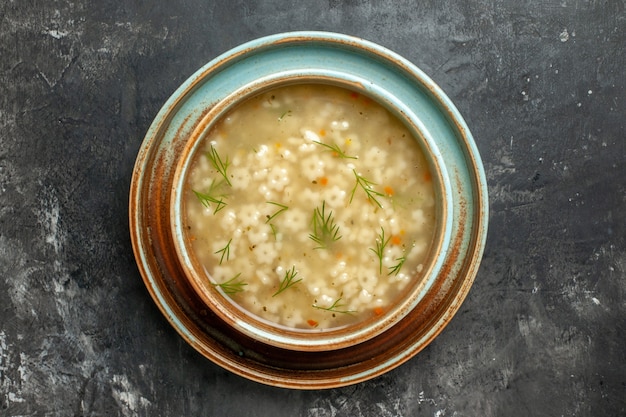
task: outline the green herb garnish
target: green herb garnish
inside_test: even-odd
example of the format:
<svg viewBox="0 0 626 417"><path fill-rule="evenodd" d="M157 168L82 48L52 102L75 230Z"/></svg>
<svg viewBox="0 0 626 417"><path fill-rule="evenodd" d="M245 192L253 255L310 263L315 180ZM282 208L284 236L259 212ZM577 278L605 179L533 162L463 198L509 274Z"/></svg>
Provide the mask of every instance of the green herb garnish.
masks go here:
<svg viewBox="0 0 626 417"><path fill-rule="evenodd" d="M270 201L269 201L265 203L270 204L271 204L276 206L280 208L274 213L272 215L268 215L265 223L268 223L278 215L284 211L288 209L288 206L278 203Z"/></svg>
<svg viewBox="0 0 626 417"><path fill-rule="evenodd" d="M369 200L374 202L379 208L383 208L381 204L376 197L384 197L384 194L373 189L373 185L378 185L360 175L353 169L356 181L355 185L351 192L350 203L352 203L353 198L356 191L359 186L365 191Z"/></svg>
<svg viewBox="0 0 626 417"><path fill-rule="evenodd" d="M274 224L270 223L269 225L270 227L275 240L277 240L277 235L278 231L276 226Z"/></svg>
<svg viewBox="0 0 626 417"><path fill-rule="evenodd" d="M227 261L228 259L229 261L230 251L230 245L232 241L232 237L228 242L225 247L213 253L217 254L221 253L221 257L219 263L221 265L224 259L225 256Z"/></svg>
<svg viewBox="0 0 626 417"><path fill-rule="evenodd" d="M277 120L282 121L284 117L292 115L291 114L291 110L288 110L286 111L277 118L279 119Z"/></svg>
<svg viewBox="0 0 626 417"><path fill-rule="evenodd" d="M323 249L328 247L332 243L338 240L342 237L339 233L339 226L334 222L332 210L326 216L325 207L325 201L323 201L321 208L317 207L313 210L313 216L312 221L313 233L308 237L319 245L314 249Z"/></svg>
<svg viewBox="0 0 626 417"><path fill-rule="evenodd" d="M221 187L224 183L224 181L220 181L218 182L214 180L209 188L208 192L205 193L194 190L192 190L196 196L205 207L210 208L212 203L215 205L214 214L221 210L227 205L224 201L225 194L218 194L217 189Z"/></svg>
<svg viewBox="0 0 626 417"><path fill-rule="evenodd" d="M336 313L350 314L355 312L355 310L340 310L340 308L345 306L347 304L339 304L342 299L341 297L336 300L335 300L331 306L327 307L322 307L315 304L312 305L312 307L321 310L330 311Z"/></svg>
<svg viewBox="0 0 626 417"><path fill-rule="evenodd" d="M208 193L203 193L192 189L193 192L200 201L202 205L208 208L211 208L211 204L215 204L214 214L221 210L227 205L223 199L224 195L216 196L210 195L214 189L213 183Z"/></svg>
<svg viewBox="0 0 626 417"><path fill-rule="evenodd" d="M271 296L273 297L279 294L302 280L301 278L294 280L294 279L298 273L295 269L295 266L292 266L292 268L286 272L284 277L281 281L278 290Z"/></svg>
<svg viewBox="0 0 626 417"><path fill-rule="evenodd" d="M381 232L376 239L376 248L368 248L377 256L379 263L379 273L382 274L382 264L384 255L384 251L391 238L387 238L385 241L385 233L383 228L381 226Z"/></svg>
<svg viewBox="0 0 626 417"><path fill-rule="evenodd" d="M317 141L313 141L313 142L326 148L327 148L335 153L337 157L348 159L358 159L358 157L354 156L350 156L346 154L343 150L341 150L337 144L330 145Z"/></svg>
<svg viewBox="0 0 626 417"><path fill-rule="evenodd" d="M228 157L223 161L219 154L212 145L210 151L206 154L214 168L221 174L228 185L232 187L232 185L227 175L227 170L230 164Z"/></svg>
<svg viewBox="0 0 626 417"><path fill-rule="evenodd" d="M215 283L211 284L216 287L220 287L226 294L232 294L244 291L243 287L248 284L241 280L237 280L242 273L239 273L227 281L220 284Z"/></svg>
<svg viewBox="0 0 626 417"><path fill-rule="evenodd" d="M398 275L401 268L405 262L407 257L403 256L399 258L396 258L397 264L388 268L391 271L387 274L389 275L393 275L391 274Z"/></svg>

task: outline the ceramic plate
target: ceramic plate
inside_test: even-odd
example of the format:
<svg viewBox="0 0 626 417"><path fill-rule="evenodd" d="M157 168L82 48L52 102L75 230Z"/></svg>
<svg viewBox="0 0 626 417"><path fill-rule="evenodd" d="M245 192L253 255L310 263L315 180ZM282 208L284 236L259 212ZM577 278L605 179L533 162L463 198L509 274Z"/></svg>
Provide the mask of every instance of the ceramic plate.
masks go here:
<svg viewBox="0 0 626 417"><path fill-rule="evenodd" d="M216 58L191 76L169 99L155 118L140 149L132 179L130 199L130 229L134 252L142 277L154 301L171 324L189 344L213 362L248 379L274 386L304 389L330 388L352 384L373 378L400 365L415 355L432 341L450 321L469 291L476 274L486 239L488 212L487 189L482 163L470 132L458 111L438 86L419 69L402 57L374 43L341 34L318 32L294 32L265 37L242 45ZM450 237L440 256L440 272L429 284L428 290L417 306L392 328L358 345L330 351L301 352L266 345L235 331L219 319L196 295L184 276L172 244L170 209L170 198L176 162L190 135L210 109L234 93L252 87L267 78L295 78L311 76L346 79L365 92L377 96L389 96L435 145L449 179Z"/></svg>

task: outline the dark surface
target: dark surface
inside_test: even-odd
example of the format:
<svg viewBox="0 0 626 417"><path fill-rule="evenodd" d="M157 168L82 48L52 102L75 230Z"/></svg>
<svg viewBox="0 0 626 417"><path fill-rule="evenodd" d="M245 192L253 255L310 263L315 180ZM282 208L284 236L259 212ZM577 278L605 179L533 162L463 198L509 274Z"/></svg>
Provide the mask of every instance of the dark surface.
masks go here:
<svg viewBox="0 0 626 417"><path fill-rule="evenodd" d="M0 6L0 416L368 416L626 416L626 136L625 128L626 3L622 0L500 1L475 0L465 2L351 1L247 1L116 2L94 1L4 1ZM150 123L165 100L194 71L220 53L243 42L269 33L307 29L338 31L363 37L400 53L424 70L446 91L468 122L483 158L489 186L491 207L489 239L477 280L456 318L430 346L402 367L372 381L340 389L306 392L273 388L244 380L210 363L188 346L166 322L148 295L136 267L130 246L127 215L128 190L136 152Z"/></svg>

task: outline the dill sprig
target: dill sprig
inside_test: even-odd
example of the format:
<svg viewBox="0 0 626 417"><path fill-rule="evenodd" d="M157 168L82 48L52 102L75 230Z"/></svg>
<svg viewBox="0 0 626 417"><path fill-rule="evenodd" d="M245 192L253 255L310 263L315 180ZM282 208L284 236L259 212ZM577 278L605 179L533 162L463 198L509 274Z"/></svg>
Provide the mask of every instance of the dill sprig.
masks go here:
<svg viewBox="0 0 626 417"><path fill-rule="evenodd" d="M227 170L230 165L230 163L227 156L224 161L220 156L215 148L212 145L210 151L206 154L214 168L220 173L228 185L232 186L227 174Z"/></svg>
<svg viewBox="0 0 626 417"><path fill-rule="evenodd" d="M268 223L270 227L275 240L277 239L277 235L278 231L277 227L272 223L271 222L274 218L280 214L288 209L288 206L276 202L268 201L265 203L274 205L278 207L279 209L275 212L273 214L265 216L267 217L267 218L265 222L267 225Z"/></svg>
<svg viewBox="0 0 626 417"><path fill-rule="evenodd" d="M197 190L192 190L196 196L205 207L210 208L211 204L215 204L214 214L224 208L226 204L221 196L219 199L208 194L196 191Z"/></svg>
<svg viewBox="0 0 626 417"><path fill-rule="evenodd" d="M294 280L298 273L293 265L292 268L286 272L284 277L281 281L278 290L271 296L273 297L279 294L302 280L301 278Z"/></svg>
<svg viewBox="0 0 626 417"><path fill-rule="evenodd" d="M376 256L379 262L379 273L382 274L382 266L384 254L384 251L391 238L391 237L385 239L385 233L383 228L381 226L381 231L376 240L376 248L369 248Z"/></svg>
<svg viewBox="0 0 626 417"><path fill-rule="evenodd" d="M399 272L406 260L406 256L403 256L399 258L396 258L397 264L388 268L390 270L389 271L388 275L398 275Z"/></svg>
<svg viewBox="0 0 626 417"><path fill-rule="evenodd" d="M353 171L356 181L355 185L351 192L350 203L352 203L353 198L356 191L359 186L364 190L367 195L368 199L376 204L379 208L383 208L381 204L376 197L384 197L384 194L373 189L373 186L377 184L365 178L359 174L353 168Z"/></svg>
<svg viewBox="0 0 626 417"><path fill-rule="evenodd" d="M334 301L332 305L328 307L324 307L313 304L312 307L317 309L322 310L328 311L336 313L349 314L356 312L355 310L345 310L339 309L345 306L347 304L339 304L342 299L341 297Z"/></svg>
<svg viewBox="0 0 626 417"><path fill-rule="evenodd" d="M192 190L203 206L207 208L211 208L211 204L215 204L214 214L221 210L227 205L224 201L225 194L217 194L217 190L225 181L218 181L213 180L209 188L208 192L205 193L194 190Z"/></svg>
<svg viewBox="0 0 626 417"><path fill-rule="evenodd" d="M244 291L243 287L247 285L243 280L237 280L242 273L239 273L227 281L219 284L215 283L211 284L222 289L224 293L228 294L232 294Z"/></svg>
<svg viewBox="0 0 626 417"><path fill-rule="evenodd" d="M275 240L277 240L277 236L278 232L277 227L272 223L269 224L269 225L271 229L272 233L273 236Z"/></svg>
<svg viewBox="0 0 626 417"><path fill-rule="evenodd" d="M226 245L226 246L219 250L213 253L217 254L221 253L221 257L219 262L220 266L223 262L225 256L227 261L229 260L230 252L230 245L232 241L232 237Z"/></svg>
<svg viewBox="0 0 626 417"><path fill-rule="evenodd" d="M338 157L348 159L358 159L358 157L356 156L351 156L347 155L344 151L340 149L338 145L334 143L331 145L318 141L313 141L313 142L326 148L334 152Z"/></svg>
<svg viewBox="0 0 626 417"><path fill-rule="evenodd" d="M265 222L266 224L270 222L272 220L278 215L284 211L288 210L288 206L276 202L268 201L265 203L277 206L279 208L276 212L271 215L267 215L267 219Z"/></svg>
<svg viewBox="0 0 626 417"><path fill-rule="evenodd" d="M278 121L282 121L286 116L291 116L291 110L286 110L285 112L281 114L278 118Z"/></svg>
<svg viewBox="0 0 626 417"><path fill-rule="evenodd" d="M332 210L326 216L325 205L325 201L323 201L321 208L317 207L313 210L312 225L313 229L313 233L308 237L319 245L314 249L323 249L328 247L332 243L338 240L342 237L339 233L339 226L335 223Z"/></svg>
<svg viewBox="0 0 626 417"><path fill-rule="evenodd" d="M211 204L214 204L213 214L217 213L217 212L226 207L226 202L224 202L225 194L216 194L216 190L223 183L221 182L216 185L214 180L209 188L209 191L205 193L195 190L191 190L196 196L202 205L207 208L211 208Z"/></svg>

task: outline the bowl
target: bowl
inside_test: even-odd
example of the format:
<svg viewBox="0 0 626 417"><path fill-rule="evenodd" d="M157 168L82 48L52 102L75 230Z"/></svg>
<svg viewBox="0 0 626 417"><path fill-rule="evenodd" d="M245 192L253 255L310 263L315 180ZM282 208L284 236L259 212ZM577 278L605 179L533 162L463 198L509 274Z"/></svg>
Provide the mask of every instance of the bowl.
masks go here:
<svg viewBox="0 0 626 417"><path fill-rule="evenodd" d="M436 144L396 98L385 89L364 87L361 80L322 68L306 68L294 74L278 71L244 86L213 106L191 133L181 153L174 173L171 200L171 224L177 256L191 285L206 305L229 326L255 340L281 348L304 351L326 351L347 348L377 336L404 318L426 295L442 268L442 249L449 246L451 224L450 181ZM311 238L310 200L324 218L336 221L337 242L349 240L350 244L322 246ZM388 171L386 184L395 179L396 196L388 196L371 185L374 199L356 199L347 197L359 171L368 183L384 182L371 175L383 178L381 166ZM405 229L414 229L413 236L426 227L410 218L417 211L433 213L434 232L409 239ZM324 172L343 187L324 187L315 180L318 169L307 170L306 166L324 164ZM277 297L280 279L285 276L301 285ZM295 219L280 225L291 239L285 244L275 225L295 211ZM251 300L247 304L260 306L255 314L232 300L236 297ZM401 250L389 242L393 225L398 247L403 237L406 242ZM276 218L271 225L263 217L281 213L276 208L286 209L287 214ZM231 252L239 252L238 270L231 270ZM384 167L383 154L396 165L406 164L408 168ZM299 318L298 325L279 323L291 314ZM339 143L346 149L354 150L355 154L341 159ZM415 186L398 188L405 176L416 182ZM225 274L224 269L229 270L223 290L215 276ZM403 266L410 253L414 254L413 269ZM260 304L274 306L274 314L263 313ZM240 187L240 204L229 204ZM203 191L218 188L219 200ZM190 190L190 176L203 194ZM393 300L384 298L389 291L401 293ZM323 146L318 131L331 137ZM343 283L335 276L340 268L344 269ZM227 174L231 161L238 175ZM247 103L240 116L232 111ZM376 139L366 143L362 136L375 135ZM210 165L219 161L223 163L221 171ZM378 310L370 307L375 296L379 305ZM258 220L247 221L245 217L256 213ZM220 229L228 229L225 238L218 237ZM407 162L409 154L421 170ZM195 212L194 221L186 219L189 211ZM422 188L433 191L434 196L424 195ZM412 199L397 197L401 190ZM194 169L202 170L202 175L191 175ZM377 238L381 253L375 254ZM265 200L288 202L267 204ZM201 235L205 243L197 248ZM434 203L427 208L423 200ZM355 225L349 228L348 216Z"/></svg>
<svg viewBox="0 0 626 417"><path fill-rule="evenodd" d="M156 117L140 149L132 179L129 210L131 237L139 270L152 297L164 315L187 342L207 358L232 372L255 381L276 386L307 389L338 387L370 379L402 364L423 349L448 323L467 294L475 277L485 243L488 213L486 184L480 158L468 128L457 110L441 90L421 71L402 57L374 43L342 34L322 32L291 32L254 40L223 54L195 73L170 98ZM429 250L420 271L384 314L367 317L352 324L320 329L291 328L252 314L225 294L195 254L186 219L186 186L191 170L208 134L238 105L262 93L287 86L312 84L328 85L348 90L381 105L410 131L425 156L431 174L435 197L436 222Z"/></svg>

